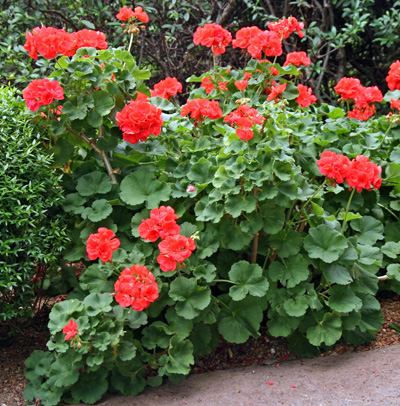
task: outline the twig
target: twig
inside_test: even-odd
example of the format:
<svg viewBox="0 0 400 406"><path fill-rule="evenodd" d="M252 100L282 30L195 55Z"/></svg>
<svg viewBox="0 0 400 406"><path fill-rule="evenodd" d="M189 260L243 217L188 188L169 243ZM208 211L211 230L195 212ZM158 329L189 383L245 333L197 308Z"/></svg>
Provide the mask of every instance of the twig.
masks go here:
<svg viewBox="0 0 400 406"><path fill-rule="evenodd" d="M68 23L76 30L78 30L77 26L68 18L65 16L60 12L56 10L51 10L35 9L37 10L44 14L47 13L51 14L55 14L62 18L64 20Z"/></svg>

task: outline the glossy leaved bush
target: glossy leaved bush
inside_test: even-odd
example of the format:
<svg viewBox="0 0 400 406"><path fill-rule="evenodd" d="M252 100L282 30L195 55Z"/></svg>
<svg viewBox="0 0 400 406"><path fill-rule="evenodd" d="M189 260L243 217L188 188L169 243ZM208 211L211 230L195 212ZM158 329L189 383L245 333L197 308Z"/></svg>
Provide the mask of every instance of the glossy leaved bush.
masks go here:
<svg viewBox="0 0 400 406"><path fill-rule="evenodd" d="M179 107L172 98L180 88L171 77L150 92L145 83L151 72L138 69L134 57L124 49L81 47L70 56L58 56L50 81L57 81L64 93L32 95L40 108L31 114L46 127L56 164L64 167L65 210L71 217L70 238L73 243L65 253L65 261L84 261L88 266L77 279L73 268L63 267L64 285L70 288L68 299L55 305L50 314L48 352L34 352L26 362L27 387L25 393L26 400L40 398L43 405L55 405L61 401L95 403L107 391L136 395L146 387L183 379L189 372L196 356L213 352L221 337L236 344L260 336L260 327L266 325L269 335L287 337L292 352L311 357L343 338L354 345L372 340L384 321L376 295L380 287L400 292L400 268L397 259L400 249L399 205L400 177L399 115L349 118L341 106L316 105L311 90L299 84L305 67L253 59L242 69L215 66L212 71L187 79L193 86L187 104ZM293 18L287 26L285 20L265 31L242 36L241 47L260 53L283 52L278 43L296 30L300 35L302 25ZM223 43L202 33L200 44L209 46L214 53L229 52L229 35L214 25L206 31L222 33ZM361 115L372 110L378 96L361 98L362 90L348 100ZM384 96L384 102L399 98L399 90L395 89ZM273 39L275 52L268 45Z"/></svg>

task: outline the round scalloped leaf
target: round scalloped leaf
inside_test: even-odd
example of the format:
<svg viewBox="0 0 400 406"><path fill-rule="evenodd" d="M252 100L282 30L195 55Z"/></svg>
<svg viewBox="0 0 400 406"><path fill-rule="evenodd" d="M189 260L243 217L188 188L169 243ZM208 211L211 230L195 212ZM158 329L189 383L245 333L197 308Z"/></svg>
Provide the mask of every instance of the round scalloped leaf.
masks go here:
<svg viewBox="0 0 400 406"><path fill-rule="evenodd" d="M349 270L343 266L339 265L340 264L332 263L334 264L324 265L322 268L323 274L325 278L328 282L335 283L342 285L345 285L351 282L353 279L350 274Z"/></svg>
<svg viewBox="0 0 400 406"><path fill-rule="evenodd" d="M274 261L270 266L268 270L268 274L272 281L276 282L279 280L282 284L288 288L292 288L308 278L310 272L308 268L309 262L300 254L288 258L283 264L278 261Z"/></svg>
<svg viewBox="0 0 400 406"><path fill-rule="evenodd" d="M126 203L132 205L138 205L146 202L147 209L152 209L158 207L160 202L168 200L170 196L171 190L169 186L164 182L157 180L152 172L140 170L125 177L121 183L120 188L121 188L120 197Z"/></svg>
<svg viewBox="0 0 400 406"><path fill-rule="evenodd" d="M307 330L306 335L311 344L315 346L320 346L324 342L327 346L332 345L339 340L342 334L341 321L341 317L334 313L326 313L323 320L315 326L309 327Z"/></svg>
<svg viewBox="0 0 400 406"><path fill-rule="evenodd" d="M287 231L283 230L276 234L270 237L270 243L273 248L277 249L277 255L281 258L287 258L294 255L298 254L302 245L303 241L302 234L293 230Z"/></svg>
<svg viewBox="0 0 400 406"><path fill-rule="evenodd" d="M106 199L95 200L92 204L92 207L88 207L81 211L81 215L83 219L88 219L93 222L98 222L107 218L112 212L112 207Z"/></svg>
<svg viewBox="0 0 400 406"><path fill-rule="evenodd" d="M225 211L229 214L231 214L233 218L239 217L242 212L251 213L256 209L256 204L257 200L254 195L245 196L238 194L239 195L228 196L225 203Z"/></svg>
<svg viewBox="0 0 400 406"><path fill-rule="evenodd" d="M229 293L233 300L238 301L244 299L248 293L253 296L261 297L265 295L269 285L268 280L262 276L262 268L257 264L252 264L246 261L239 261L233 265L229 273L229 279L237 284L230 288Z"/></svg>
<svg viewBox="0 0 400 406"><path fill-rule="evenodd" d="M176 311L179 316L189 320L199 315L201 310L205 309L211 301L211 292L209 287L199 286L195 278L188 279L184 277L179 277L170 284L169 296L180 303L176 303Z"/></svg>
<svg viewBox="0 0 400 406"><path fill-rule="evenodd" d="M73 398L76 403L81 402L89 404L92 404L100 400L103 395L108 389L108 384L107 379L108 371L105 367L94 372L87 372L84 374L82 373L79 378L79 381L72 386L71 391Z"/></svg>
<svg viewBox="0 0 400 406"><path fill-rule="evenodd" d="M218 330L228 342L240 344L245 342L251 336L257 339L260 335L259 332L260 324L263 318L263 307L259 299L249 296L246 297L246 298L240 301L232 301L229 305L229 311L223 307L222 316L218 323Z"/></svg>
<svg viewBox="0 0 400 406"><path fill-rule="evenodd" d="M172 374L182 374L187 375L190 371L190 365L194 365L193 348L193 344L188 340L181 340L178 336L173 336L170 341L170 345L164 368L167 375Z"/></svg>
<svg viewBox="0 0 400 406"><path fill-rule="evenodd" d="M111 311L112 309L110 305L113 300L113 296L110 295L110 293L92 293L84 298L83 304L86 306L86 312L88 316L95 316L101 312L105 313Z"/></svg>
<svg viewBox="0 0 400 406"><path fill-rule="evenodd" d="M102 267L100 271L98 264L93 264L85 269L80 278L80 284L83 289L88 290L92 293L96 293L109 292L113 290L113 283L107 279L112 275L112 268Z"/></svg>
<svg viewBox="0 0 400 406"><path fill-rule="evenodd" d="M357 297L353 291L350 286L345 286L335 285L329 289L328 293L331 295L328 301L328 305L334 310L340 313L349 313L354 310L359 310L362 305L361 299Z"/></svg>
<svg viewBox="0 0 400 406"><path fill-rule="evenodd" d="M337 231L326 225L321 225L317 227L309 229L309 234L304 241L304 247L311 258L318 258L327 263L331 263L339 258L344 252L344 251L348 245L346 238Z"/></svg>
<svg viewBox="0 0 400 406"><path fill-rule="evenodd" d="M376 241L384 238L383 234L384 228L382 222L370 216L364 216L359 219L352 220L350 224L352 229L358 232L357 235L357 242L361 244L368 245L373 245Z"/></svg>
<svg viewBox="0 0 400 406"><path fill-rule="evenodd" d="M270 202L269 203L263 204L260 209L260 212L263 217L264 223L264 229L266 233L271 234L275 234L279 232L282 228L285 220L285 208L274 204Z"/></svg>
<svg viewBox="0 0 400 406"><path fill-rule="evenodd" d="M81 176L78 181L76 189L81 196L89 196L97 194L104 194L110 192L112 188L112 184L109 178L106 174L99 171L95 171L82 176Z"/></svg>
<svg viewBox="0 0 400 406"><path fill-rule="evenodd" d="M72 318L76 319L80 314L80 313L84 308L84 304L80 301L75 299L71 299L55 304L50 313L49 319L50 319L48 326L51 333L54 334L62 330L64 327L70 320Z"/></svg>

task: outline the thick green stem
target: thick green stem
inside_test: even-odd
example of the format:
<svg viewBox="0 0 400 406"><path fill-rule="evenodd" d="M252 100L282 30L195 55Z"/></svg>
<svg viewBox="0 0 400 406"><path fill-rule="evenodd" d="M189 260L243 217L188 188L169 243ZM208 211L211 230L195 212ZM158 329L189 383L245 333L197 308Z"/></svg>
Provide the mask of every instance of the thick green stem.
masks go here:
<svg viewBox="0 0 400 406"><path fill-rule="evenodd" d="M217 282L228 283L236 285L239 283L231 281L230 280L220 279L216 279L211 282Z"/></svg>
<svg viewBox="0 0 400 406"><path fill-rule="evenodd" d="M348 202L347 205L343 221L342 230L342 236L344 233L345 226L347 222L347 217L351 202L353 197L356 190L354 187L353 189Z"/></svg>

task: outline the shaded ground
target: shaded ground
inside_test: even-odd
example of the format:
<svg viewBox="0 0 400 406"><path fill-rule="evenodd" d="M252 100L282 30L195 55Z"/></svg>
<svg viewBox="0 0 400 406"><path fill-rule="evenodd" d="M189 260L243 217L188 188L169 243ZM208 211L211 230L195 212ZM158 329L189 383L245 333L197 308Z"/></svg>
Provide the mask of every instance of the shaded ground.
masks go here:
<svg viewBox="0 0 400 406"><path fill-rule="evenodd" d="M8 335L11 326L0 326L0 406L24 406L23 392L26 381L23 374L24 361L34 349L45 349L49 336L46 325L49 319L45 314L12 327L20 332L12 337ZM285 340L267 336L264 331L261 337L257 340L251 339L246 343L240 345L230 344L222 340L215 352L209 356L197 360L193 368L193 374L223 369L231 369L225 373L228 378L238 376L238 382L246 378L248 370L233 368L245 366L259 366L265 372L267 366L273 371L281 371L281 366L296 365L285 361L297 358L289 352ZM392 296L380 300L385 320L385 324L379 332L376 340L366 345L360 346L355 346L340 342L330 351L321 355L325 356L332 354L346 354L380 348L385 348L394 344L400 343L400 336L387 325L393 323L400 324L400 296ZM297 389L298 384L293 381L289 387L270 385L273 389L271 393L279 392L283 396L285 391ZM209 405L251 405L243 402L238 398L237 403L219 403L209 400ZM156 403L160 405L194 405L202 403ZM152 390L155 394L160 390L169 392L170 385ZM383 372L382 365L370 365L370 369ZM360 354L358 361L363 360L368 363L369 356ZM194 382L190 379L180 384L184 388ZM334 405L357 405L346 400L347 403L330 403ZM296 405L296 403L288 403L281 400L273 404ZM400 359L400 345L394 358ZM308 376L313 364L306 364L311 367L303 374ZM319 368L316 372L316 380L323 371ZM311 386L302 386L309 389L309 397L313 392ZM328 403L313 403L312 406L328 405ZM322 366L325 360L315 359L310 362L322 362ZM196 390L201 395L205 395L197 386L196 380ZM398 382L400 370L397 370L396 382ZM137 405L131 399L131 403L114 403ZM249 380L252 386L260 383ZM382 405L390 405L393 403L382 403ZM351 383L352 391L356 387ZM400 400L393 404L400 405ZM293 384L297 388L289 388ZM300 360L294 362L309 362ZM320 401L315 396L315 402ZM214 378L207 378L212 382ZM253 405L262 404L253 402ZM376 405L380 403L370 403ZM211 375L216 377L220 375Z"/></svg>

